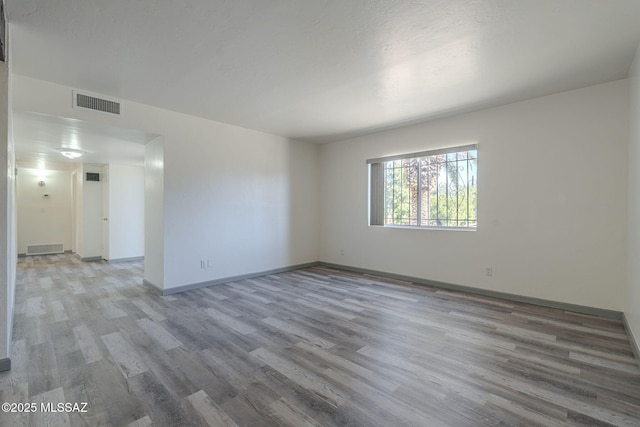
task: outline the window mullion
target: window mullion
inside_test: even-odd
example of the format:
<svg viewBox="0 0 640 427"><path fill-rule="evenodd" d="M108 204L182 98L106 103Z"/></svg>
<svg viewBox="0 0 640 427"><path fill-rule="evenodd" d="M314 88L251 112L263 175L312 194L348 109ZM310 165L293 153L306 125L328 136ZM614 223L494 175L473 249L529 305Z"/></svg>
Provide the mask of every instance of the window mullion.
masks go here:
<svg viewBox="0 0 640 427"><path fill-rule="evenodd" d="M417 191L417 226L421 226L421 215L422 211L421 207L422 203L421 198L422 200L422 188L421 169L421 165L422 159L418 157L417 162Z"/></svg>

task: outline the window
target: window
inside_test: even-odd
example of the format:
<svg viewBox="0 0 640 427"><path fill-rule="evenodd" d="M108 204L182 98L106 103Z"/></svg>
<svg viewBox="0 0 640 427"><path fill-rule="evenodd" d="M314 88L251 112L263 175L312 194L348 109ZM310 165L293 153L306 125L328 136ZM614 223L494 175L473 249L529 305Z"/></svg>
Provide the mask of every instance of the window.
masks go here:
<svg viewBox="0 0 640 427"><path fill-rule="evenodd" d="M368 160L370 171L370 225L382 225L476 229L477 222L477 145L468 145L443 149Z"/></svg>

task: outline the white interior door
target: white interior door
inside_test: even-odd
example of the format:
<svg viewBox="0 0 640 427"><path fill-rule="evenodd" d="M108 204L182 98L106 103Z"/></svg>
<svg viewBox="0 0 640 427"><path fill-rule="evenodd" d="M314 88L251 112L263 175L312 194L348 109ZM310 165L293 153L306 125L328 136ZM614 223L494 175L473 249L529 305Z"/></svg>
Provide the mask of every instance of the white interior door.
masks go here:
<svg viewBox="0 0 640 427"><path fill-rule="evenodd" d="M77 250L77 190L77 171L72 174L72 207L71 211L72 215L71 240L71 251L76 254Z"/></svg>
<svg viewBox="0 0 640 427"><path fill-rule="evenodd" d="M109 260L109 165L102 167L102 211L103 215L102 222L102 258L105 260Z"/></svg>

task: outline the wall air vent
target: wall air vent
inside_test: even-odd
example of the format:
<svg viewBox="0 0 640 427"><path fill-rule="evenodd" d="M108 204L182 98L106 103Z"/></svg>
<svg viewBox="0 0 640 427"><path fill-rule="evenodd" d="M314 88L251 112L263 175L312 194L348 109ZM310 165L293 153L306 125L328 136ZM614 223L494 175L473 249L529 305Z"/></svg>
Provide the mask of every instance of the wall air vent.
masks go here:
<svg viewBox="0 0 640 427"><path fill-rule="evenodd" d="M87 172L86 175L86 181L92 181L99 182L100 180L100 175L99 173L95 173Z"/></svg>
<svg viewBox="0 0 640 427"><path fill-rule="evenodd" d="M94 96L86 93L82 93L75 91L73 93L73 107L76 107L88 109L116 115L121 115L121 103L115 100L107 99L103 97Z"/></svg>
<svg viewBox="0 0 640 427"><path fill-rule="evenodd" d="M63 243L57 243L55 244L36 244L26 245L26 255L38 255L55 254L64 253Z"/></svg>

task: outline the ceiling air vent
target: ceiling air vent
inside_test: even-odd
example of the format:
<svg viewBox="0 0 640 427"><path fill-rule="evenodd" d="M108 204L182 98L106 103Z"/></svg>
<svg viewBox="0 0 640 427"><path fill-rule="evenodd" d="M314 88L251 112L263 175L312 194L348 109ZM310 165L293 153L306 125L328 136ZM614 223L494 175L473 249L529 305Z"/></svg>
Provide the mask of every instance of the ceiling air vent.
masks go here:
<svg viewBox="0 0 640 427"><path fill-rule="evenodd" d="M74 91L73 96L73 106L117 115L121 115L121 104L120 102L108 99Z"/></svg>

